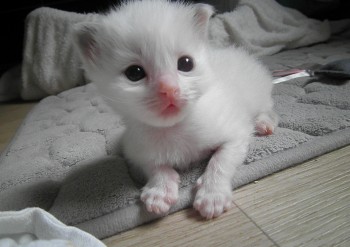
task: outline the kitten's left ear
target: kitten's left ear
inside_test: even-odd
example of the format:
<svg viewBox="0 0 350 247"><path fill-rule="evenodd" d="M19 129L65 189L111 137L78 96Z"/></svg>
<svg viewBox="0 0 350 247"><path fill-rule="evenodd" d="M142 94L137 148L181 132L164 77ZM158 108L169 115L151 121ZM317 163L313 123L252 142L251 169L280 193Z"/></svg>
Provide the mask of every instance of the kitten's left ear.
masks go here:
<svg viewBox="0 0 350 247"><path fill-rule="evenodd" d="M195 25L198 27L199 31L203 36L205 38L207 37L209 22L210 18L212 17L215 12L215 10L213 6L207 4L199 3L198 4L194 4L195 10L194 21L195 19Z"/></svg>

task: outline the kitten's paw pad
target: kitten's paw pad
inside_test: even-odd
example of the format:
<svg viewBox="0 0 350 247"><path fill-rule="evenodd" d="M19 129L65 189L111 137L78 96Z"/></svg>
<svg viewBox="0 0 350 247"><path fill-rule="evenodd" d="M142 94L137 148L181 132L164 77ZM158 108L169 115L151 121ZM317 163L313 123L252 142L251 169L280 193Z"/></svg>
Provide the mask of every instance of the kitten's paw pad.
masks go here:
<svg viewBox="0 0 350 247"><path fill-rule="evenodd" d="M273 134L275 126L274 127L271 123L265 122L261 121L263 122L257 122L255 128L257 135L262 136L270 135Z"/></svg>
<svg viewBox="0 0 350 247"><path fill-rule="evenodd" d="M193 206L201 215L203 217L207 219L211 219L219 216L223 213L231 208L233 204L232 201L232 195L230 190L226 191L215 190L207 191L205 189L201 188L197 192Z"/></svg>
<svg viewBox="0 0 350 247"><path fill-rule="evenodd" d="M256 132L257 135L264 136L273 134L274 131L278 123L278 119L277 115L273 112L268 112L270 113L263 113L258 116L256 120L255 128Z"/></svg>
<svg viewBox="0 0 350 247"><path fill-rule="evenodd" d="M142 189L141 198L141 199L144 203L146 207L147 211L152 212L156 214L165 214L169 211L170 207L176 203L178 198L178 185L175 183L170 183L165 186L161 187L147 187L147 185Z"/></svg>

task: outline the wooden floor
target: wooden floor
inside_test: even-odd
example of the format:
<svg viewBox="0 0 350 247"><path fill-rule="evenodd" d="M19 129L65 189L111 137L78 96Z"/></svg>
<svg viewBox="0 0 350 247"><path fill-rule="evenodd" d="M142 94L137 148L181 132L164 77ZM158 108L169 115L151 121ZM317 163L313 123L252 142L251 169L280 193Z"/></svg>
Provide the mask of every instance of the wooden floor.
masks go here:
<svg viewBox="0 0 350 247"><path fill-rule="evenodd" d="M235 207L217 219L208 221L202 220L193 209L189 209L181 211L149 224L144 225L104 240L105 244L110 247L121 246L241 246L350 246L350 146L341 149L322 156L292 168L283 171L242 187L234 191L234 198ZM14 104L0 105L0 151L4 148L13 135L26 113L30 110L34 103L21 104L15 103Z"/></svg>
<svg viewBox="0 0 350 247"><path fill-rule="evenodd" d="M17 129L20 125L22 121L28 113L36 103L26 103L16 102L12 103L0 104L0 152L5 148L10 140L11 140Z"/></svg>

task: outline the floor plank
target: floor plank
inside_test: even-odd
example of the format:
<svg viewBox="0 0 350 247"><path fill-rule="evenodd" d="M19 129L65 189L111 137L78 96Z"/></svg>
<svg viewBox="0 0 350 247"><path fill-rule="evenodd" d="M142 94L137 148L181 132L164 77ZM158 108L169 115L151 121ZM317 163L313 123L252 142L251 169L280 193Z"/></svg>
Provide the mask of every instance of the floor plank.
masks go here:
<svg viewBox="0 0 350 247"><path fill-rule="evenodd" d="M28 113L37 103L35 102L14 102L12 103L0 104L0 152L4 150L7 145L13 137L16 131L21 124L23 120Z"/></svg>
<svg viewBox="0 0 350 247"><path fill-rule="evenodd" d="M144 225L104 240L104 243L109 247L124 246L122 247L133 246L143 247L166 246L238 246L242 247L255 246L275 246L273 242L268 239L238 208L234 208L221 217L208 221L204 220L192 209L186 209L166 217L161 220Z"/></svg>
<svg viewBox="0 0 350 247"><path fill-rule="evenodd" d="M273 175L256 183L247 185L236 191L235 198L235 202L239 208L247 214L249 218L253 221L272 239L280 246L331 246L339 244L341 246L350 246L350 146L346 147L295 167Z"/></svg>

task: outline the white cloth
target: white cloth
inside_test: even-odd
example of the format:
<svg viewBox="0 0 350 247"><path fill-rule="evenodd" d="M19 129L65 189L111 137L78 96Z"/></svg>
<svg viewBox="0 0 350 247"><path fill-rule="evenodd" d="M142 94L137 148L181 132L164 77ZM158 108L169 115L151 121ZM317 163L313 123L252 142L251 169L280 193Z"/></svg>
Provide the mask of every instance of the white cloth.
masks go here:
<svg viewBox="0 0 350 247"><path fill-rule="evenodd" d="M46 7L42 7L33 11L26 17L25 28L24 48L22 66L22 84L20 94L23 99L31 100L40 99L49 95L53 95L85 83L84 77L79 56L73 48L71 40L71 33L75 23L85 21L93 21L98 18L98 14L80 14Z"/></svg>
<svg viewBox="0 0 350 247"><path fill-rule="evenodd" d="M52 215L40 208L27 208L20 211L10 211L0 212L0 247L74 247L106 247L103 243L93 236L75 227L67 226L58 220Z"/></svg>
<svg viewBox="0 0 350 247"><path fill-rule="evenodd" d="M309 45L327 40L331 34L330 25L328 21L321 21L309 18L298 11L290 8L285 7L279 4L274 0L240 0L239 4L233 11L220 14L213 18L211 24L209 33L213 43L219 46L223 46L238 45L243 47L251 53L258 56L265 55L272 55L284 49L291 49Z"/></svg>

